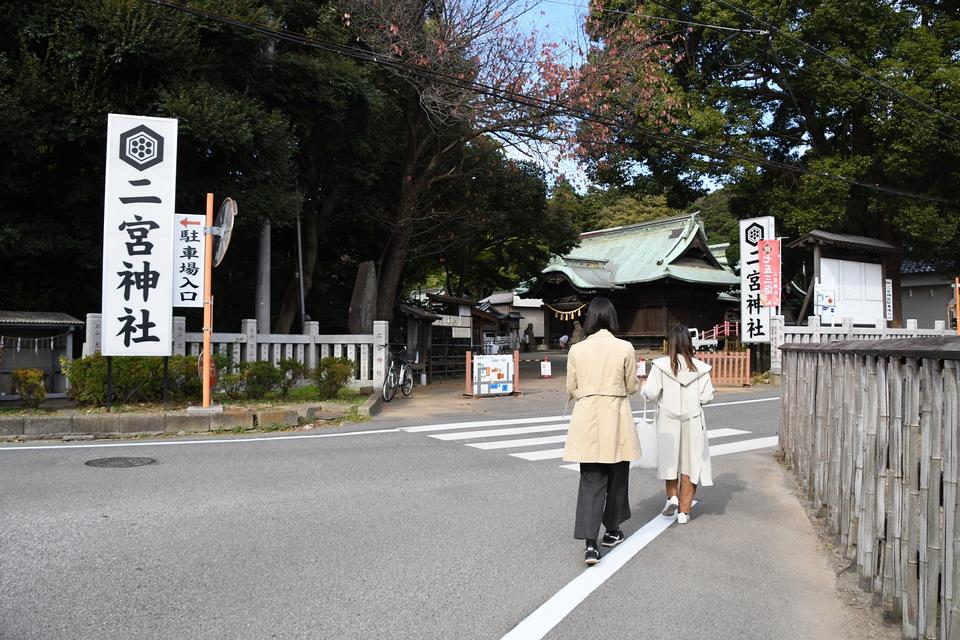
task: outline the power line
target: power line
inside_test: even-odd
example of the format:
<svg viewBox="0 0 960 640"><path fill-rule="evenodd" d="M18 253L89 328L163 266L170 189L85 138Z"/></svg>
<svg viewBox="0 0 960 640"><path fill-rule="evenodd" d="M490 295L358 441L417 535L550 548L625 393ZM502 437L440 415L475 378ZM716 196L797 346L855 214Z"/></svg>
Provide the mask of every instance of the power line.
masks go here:
<svg viewBox="0 0 960 640"><path fill-rule="evenodd" d="M623 133L631 133L685 147L693 152L717 159L738 160L751 164L762 165L804 175L814 176L843 182L850 185L898 196L953 205L955 201L864 182L827 172L818 172L791 164L735 152L719 151L694 142L675 134L664 134L657 131L623 123L590 111L557 104L548 100L459 78L426 68L407 64L388 56L357 48L344 46L288 31L247 22L163 0L144 0L145 2L305 46L377 64L406 74L519 105L541 109L544 115L556 115L569 117L617 129Z"/></svg>
<svg viewBox="0 0 960 640"><path fill-rule="evenodd" d="M683 24L689 26L693 26L738 33L747 33L764 35L769 33L768 31L755 29L746 29L705 23L681 20L659 16L655 16L637 12L633 12L622 10L602 8L593 8L592 10L618 15L633 16L649 20ZM588 7L583 7L572 2L565 2L561 0L540 0L543 2L551 4L568 6L583 9L591 9Z"/></svg>
<svg viewBox="0 0 960 640"><path fill-rule="evenodd" d="M823 50L779 29L770 23L724 0L714 0L719 4L732 10L755 22L765 25L772 32L785 38L798 45L808 49L863 78L871 81L900 97L909 101L916 105L950 120L956 124L960 124L960 120L953 116L935 107L913 97L888 84L877 78L858 69L854 66L830 54Z"/></svg>
<svg viewBox="0 0 960 640"><path fill-rule="evenodd" d="M802 72L831 86L849 97L858 98L864 97L854 89L847 88L830 80L815 72L809 66L802 66L780 57L779 52L775 52L775 63L789 66L797 71ZM956 139L956 134L947 133L928 122L917 119L890 105L886 107L892 112L900 116L908 123L913 124L926 130L935 133L945 139L951 138ZM681 15L693 19L693 15L657 0L647 0L652 3ZM764 48L751 41L746 42L755 52L761 55L768 53ZM765 33L769 35L770 31Z"/></svg>

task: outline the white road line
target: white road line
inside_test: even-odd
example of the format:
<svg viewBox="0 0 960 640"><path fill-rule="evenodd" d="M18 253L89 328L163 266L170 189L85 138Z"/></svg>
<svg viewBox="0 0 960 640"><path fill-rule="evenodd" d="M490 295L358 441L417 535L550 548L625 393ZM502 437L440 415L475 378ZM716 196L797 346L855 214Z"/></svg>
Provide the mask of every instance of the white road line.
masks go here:
<svg viewBox="0 0 960 640"><path fill-rule="evenodd" d="M477 438L507 436L558 431L566 431L568 427L568 423L501 429L475 431L463 433L459 432L429 435L429 437L444 441L451 441Z"/></svg>
<svg viewBox="0 0 960 640"><path fill-rule="evenodd" d="M707 435L709 440L739 435L743 435L751 433L750 431L741 430L732 428L720 428L716 429L707 429Z"/></svg>
<svg viewBox="0 0 960 640"><path fill-rule="evenodd" d="M727 455L748 451L773 447L778 445L779 441L778 436L767 437L747 440L710 446L710 453L711 457Z"/></svg>
<svg viewBox="0 0 960 640"><path fill-rule="evenodd" d="M721 456L734 454L747 451L770 448L778 445L779 440L778 436L773 436L746 440L730 443L719 444L710 446L710 452L711 458ZM579 471L579 463L559 465L565 469L576 471ZM630 466L635 469L638 465L638 462L632 462Z"/></svg>
<svg viewBox="0 0 960 640"><path fill-rule="evenodd" d="M473 443L467 443L466 446L484 450L490 450L539 445L561 443L565 442L566 435L535 438L525 438L500 441ZM708 430L707 433L709 439L728 437L750 433L749 431L727 428Z"/></svg>
<svg viewBox="0 0 960 640"><path fill-rule="evenodd" d="M468 443L467 446L483 450L503 449L507 448L561 443L565 442L566 435L555 436L535 438L527 438L501 441L474 443Z"/></svg>
<svg viewBox="0 0 960 640"><path fill-rule="evenodd" d="M401 427L399 430L410 433L421 433L425 432L501 426L531 424L539 424L551 422L568 421L570 416L558 416L523 418L501 419L477 421L459 422ZM717 407L775 401L779 401L779 397L738 401L725 402L705 405L705 410ZM633 414L642 414L644 410L636 410ZM654 409L652 407L647 410L652 413Z"/></svg>
<svg viewBox="0 0 960 640"><path fill-rule="evenodd" d="M90 444L74 444L0 447L0 451L52 450L61 449L74 449L97 448L160 446L188 445L193 444L225 444L280 441L302 439L313 439L389 433L397 433L399 429L386 429L327 434L305 434L282 436L272 436L219 439L125 442Z"/></svg>
<svg viewBox="0 0 960 640"><path fill-rule="evenodd" d="M508 455L526 460L533 461L545 460L562 458L564 450L562 447L557 449L543 450L539 451L520 453L514 453Z"/></svg>
<svg viewBox="0 0 960 640"><path fill-rule="evenodd" d="M569 420L569 416L553 416L549 417L520 418L450 423L426 425L400 428L401 432L416 433L435 431L464 429L482 427L489 427L514 424L518 425L523 424L534 424L552 422L557 422L563 420Z"/></svg>
<svg viewBox="0 0 960 640"><path fill-rule="evenodd" d="M668 517L658 515L629 537L617 547L604 555L600 563L584 571L560 590L504 636L500 640L539 640L546 635L583 601L675 521L676 516Z"/></svg>

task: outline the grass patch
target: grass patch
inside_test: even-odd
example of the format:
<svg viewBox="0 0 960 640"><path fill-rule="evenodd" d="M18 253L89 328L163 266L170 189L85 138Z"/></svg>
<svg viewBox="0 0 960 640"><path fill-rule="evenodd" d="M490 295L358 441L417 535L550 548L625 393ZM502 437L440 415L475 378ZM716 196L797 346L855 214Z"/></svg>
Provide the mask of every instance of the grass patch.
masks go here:
<svg viewBox="0 0 960 640"><path fill-rule="evenodd" d="M23 416L46 415L57 412L57 409L32 408L28 408L20 406L13 406L9 407L0 407L0 416Z"/></svg>

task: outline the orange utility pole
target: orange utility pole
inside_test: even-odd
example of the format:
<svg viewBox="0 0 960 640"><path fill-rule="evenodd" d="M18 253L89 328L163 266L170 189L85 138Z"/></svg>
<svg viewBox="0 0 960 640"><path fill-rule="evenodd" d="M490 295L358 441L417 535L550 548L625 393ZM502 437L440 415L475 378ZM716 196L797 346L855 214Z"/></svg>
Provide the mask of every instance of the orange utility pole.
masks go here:
<svg viewBox="0 0 960 640"><path fill-rule="evenodd" d="M212 309L212 280L213 238L212 229L214 222L214 194L208 193L206 197L206 227L204 236L205 248L203 295L204 299L202 383L202 405L205 409L211 406L211 390L210 369L212 357L211 344L213 316Z"/></svg>

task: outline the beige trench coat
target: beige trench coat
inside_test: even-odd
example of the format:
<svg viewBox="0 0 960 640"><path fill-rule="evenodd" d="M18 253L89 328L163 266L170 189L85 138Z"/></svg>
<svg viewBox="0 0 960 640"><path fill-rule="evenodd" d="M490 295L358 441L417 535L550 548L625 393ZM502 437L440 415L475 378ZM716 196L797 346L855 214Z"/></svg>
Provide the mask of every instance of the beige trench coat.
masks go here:
<svg viewBox="0 0 960 640"><path fill-rule="evenodd" d="M609 331L601 330L570 347L567 363L566 386L568 392L576 401L567 435L563 459L569 462L613 463L640 459L640 445L628 397L639 389L634 349L629 342L614 337Z"/></svg>
<svg viewBox="0 0 960 640"><path fill-rule="evenodd" d="M658 402L655 421L658 439L658 478L672 480L679 478L679 474L688 472L681 468L681 447L685 448L689 462L689 476L692 484L712 486L712 471L705 422L701 406L713 400L714 390L709 373L712 367L694 358L695 372L687 370L685 362L681 357L681 366L677 374L673 374L668 357L653 360L650 372L642 391L645 399Z"/></svg>

